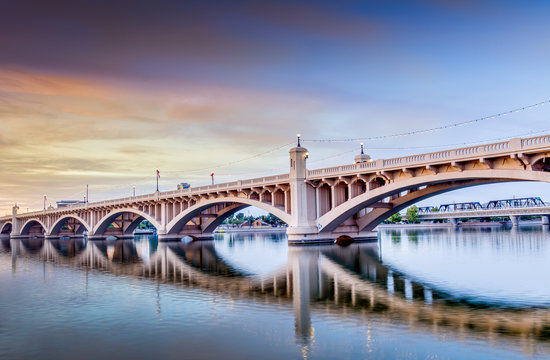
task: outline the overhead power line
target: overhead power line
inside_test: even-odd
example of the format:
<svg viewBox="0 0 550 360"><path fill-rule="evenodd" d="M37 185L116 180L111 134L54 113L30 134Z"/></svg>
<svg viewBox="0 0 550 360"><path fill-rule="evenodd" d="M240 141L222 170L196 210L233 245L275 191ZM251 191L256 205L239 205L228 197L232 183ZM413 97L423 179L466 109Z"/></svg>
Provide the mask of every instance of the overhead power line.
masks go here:
<svg viewBox="0 0 550 360"><path fill-rule="evenodd" d="M349 138L337 139L302 139L303 142L345 142L368 141L388 139L407 136L422 134L437 131L463 126L469 125L492 119L493 119L508 115L518 112L523 111L550 103L550 99L538 103L517 108L507 111L471 120L449 124L436 127L399 133L368 137Z"/></svg>

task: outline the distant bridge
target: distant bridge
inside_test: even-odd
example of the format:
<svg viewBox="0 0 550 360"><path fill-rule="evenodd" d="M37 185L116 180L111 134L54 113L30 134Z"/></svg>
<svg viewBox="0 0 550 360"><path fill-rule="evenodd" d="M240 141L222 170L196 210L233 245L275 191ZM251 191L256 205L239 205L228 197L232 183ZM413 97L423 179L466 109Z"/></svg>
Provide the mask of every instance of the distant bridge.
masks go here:
<svg viewBox="0 0 550 360"><path fill-rule="evenodd" d="M477 202L470 202L441 205L437 208L431 206L419 208L419 221L446 219L457 225L460 218L478 218L501 217L508 217L514 226L518 225L521 216L541 216L543 225L550 225L550 204L546 204L540 197L525 198L498 200L494 200L489 202L484 206Z"/></svg>
<svg viewBox="0 0 550 360"><path fill-rule="evenodd" d="M140 222L146 218L156 229L160 240L179 239L187 234L209 239L216 227L232 214L248 206L255 206L271 213L288 224L287 234L290 242L305 242L333 239L341 235L348 235L357 238L372 236L375 227L394 213L426 198L456 189L485 184L514 181L535 181L550 182L550 135L519 139L395 158L374 160L362 153L356 157L354 164L311 170L305 166L309 151L299 145L290 150L290 173L212 185L83 204L19 214L15 205L12 216L0 217L0 233L15 237L44 236L48 237L75 236L87 233L90 240L109 236L130 237Z"/></svg>

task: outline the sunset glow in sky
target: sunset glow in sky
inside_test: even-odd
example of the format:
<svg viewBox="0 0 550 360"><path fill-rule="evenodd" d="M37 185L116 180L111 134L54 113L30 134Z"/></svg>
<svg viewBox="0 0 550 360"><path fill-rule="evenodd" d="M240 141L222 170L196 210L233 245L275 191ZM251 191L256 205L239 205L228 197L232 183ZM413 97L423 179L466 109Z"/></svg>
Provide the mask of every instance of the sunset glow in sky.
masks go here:
<svg viewBox="0 0 550 360"><path fill-rule="evenodd" d="M2 2L0 18L0 214L7 213L15 201L24 210L41 209L44 194L50 203L63 199L82 199L89 183L91 201L130 195L134 185L138 194L155 191L155 169L161 172L161 190L173 190L180 181L199 185L208 184L213 171L218 182L287 172L289 144L298 132L306 139L365 137L405 132L465 121L550 99L550 3L544 1L297 1L137 1L19 0ZM426 146L454 147L458 144L510 137L535 132L550 132L550 104L508 116L471 125L413 136L366 142L367 152L376 159L437 150ZM510 184L460 190L426 202L430 203L534 195L550 201L550 184L532 184L520 187ZM358 142L304 143L310 152L309 169L351 163L359 148ZM239 161L277 148L281 149L244 161Z"/></svg>

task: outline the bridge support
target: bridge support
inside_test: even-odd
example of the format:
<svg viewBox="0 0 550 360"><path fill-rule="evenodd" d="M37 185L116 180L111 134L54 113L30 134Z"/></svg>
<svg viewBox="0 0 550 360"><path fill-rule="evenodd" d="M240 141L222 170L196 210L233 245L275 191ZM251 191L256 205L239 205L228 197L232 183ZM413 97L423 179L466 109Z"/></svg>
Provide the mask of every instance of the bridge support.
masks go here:
<svg viewBox="0 0 550 360"><path fill-rule="evenodd" d="M17 212L19 208L17 204L15 204L12 208L12 230L10 236L11 237L16 237L20 235L21 227L21 222L22 221L17 218Z"/></svg>
<svg viewBox="0 0 550 360"><path fill-rule="evenodd" d="M459 223L459 219L457 218L451 218L449 219L450 221L453 225L453 226L458 227Z"/></svg>
<svg viewBox="0 0 550 360"><path fill-rule="evenodd" d="M308 157L308 150L298 145L290 150L290 171L289 175L291 220L287 232L289 241L303 241L316 240L318 232L315 222L316 214L315 189L305 182L307 175L306 161Z"/></svg>
<svg viewBox="0 0 550 360"><path fill-rule="evenodd" d="M509 217L511 221L513 226L516 227L519 225L519 216L516 215L513 215L509 216Z"/></svg>
<svg viewBox="0 0 550 360"><path fill-rule="evenodd" d="M541 216L542 220L542 224L543 226L547 226L550 225L550 216L548 215L543 215L545 216Z"/></svg>
<svg viewBox="0 0 550 360"><path fill-rule="evenodd" d="M215 239L213 233L208 233L205 232L201 233L192 234L184 235L179 235L163 234L159 234L157 235L159 242L181 241L183 238L188 237L192 238L194 240L211 240Z"/></svg>

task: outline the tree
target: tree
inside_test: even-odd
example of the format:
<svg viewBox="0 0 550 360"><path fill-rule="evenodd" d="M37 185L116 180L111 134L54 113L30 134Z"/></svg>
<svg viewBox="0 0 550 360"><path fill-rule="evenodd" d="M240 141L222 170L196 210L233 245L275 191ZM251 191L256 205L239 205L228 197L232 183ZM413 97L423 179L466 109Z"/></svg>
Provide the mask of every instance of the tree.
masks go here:
<svg viewBox="0 0 550 360"><path fill-rule="evenodd" d="M439 212L439 207L435 206L437 207L433 207L431 210L431 212Z"/></svg>
<svg viewBox="0 0 550 360"><path fill-rule="evenodd" d="M402 217L400 213L398 212L389 217L388 221L395 224L396 223L398 223L402 221Z"/></svg>
<svg viewBox="0 0 550 360"><path fill-rule="evenodd" d="M411 223L416 223L418 219L418 209L416 205L413 205L407 209L406 216L408 222Z"/></svg>

